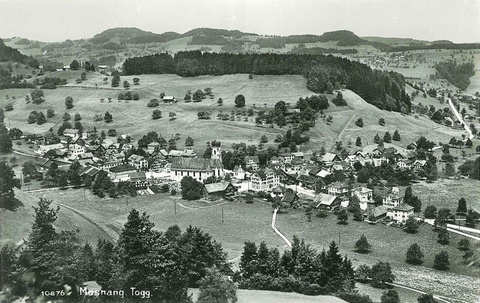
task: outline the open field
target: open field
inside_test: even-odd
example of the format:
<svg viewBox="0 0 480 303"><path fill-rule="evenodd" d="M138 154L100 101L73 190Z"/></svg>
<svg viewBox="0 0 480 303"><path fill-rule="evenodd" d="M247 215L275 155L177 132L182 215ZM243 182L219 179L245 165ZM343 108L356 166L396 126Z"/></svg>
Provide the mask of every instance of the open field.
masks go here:
<svg viewBox="0 0 480 303"><path fill-rule="evenodd" d="M462 252L456 249L456 245L461 236L450 233L450 245L442 246L436 242L437 236L431 226L423 225L417 234L410 235L397 228L385 226L381 224L373 225L349 220L349 225L338 225L335 215L322 219L313 217L312 222L308 222L303 210L292 210L287 214L282 214L277 219L277 226L290 240L295 235L303 238L317 250L326 249L331 241L340 241L341 254L347 254L356 265L363 263L372 265L380 260L388 261L392 264L399 283L451 297L463 298L471 301L475 293L474 281L479 273L462 263ZM31 205L36 201L33 196L54 199L54 204L61 204L61 214L69 211L71 225L67 225L67 221L59 220L59 227L70 229L76 226L82 228L82 237L94 244L103 233L116 238L126 220L128 212L132 208L147 212L158 230L165 230L175 223L183 230L189 225L200 227L221 243L230 260L241 255L244 241L266 242L269 247L277 247L281 252L287 248L285 243L271 229L272 207L267 203L257 202L250 204L231 202L215 206L192 209L192 207L205 205L201 203L184 201L168 195L152 195L133 198L99 199L87 191L83 198L83 189L67 189L18 194L20 200L29 199ZM21 213L8 213L9 217L2 213L3 218L16 223L8 230L2 230L2 239L12 238L15 242L26 236L29 227L26 221L18 220L29 216L27 207L20 209ZM419 243L425 255L423 266L410 266L404 262L406 249L413 243ZM450 256L451 268L449 272L441 272L432 269L434 255L445 249ZM372 252L365 255L354 252L354 244L363 233L367 237L373 248ZM450 284L439 283L439 281L451 281ZM92 229L83 229L84 224Z"/></svg>
<svg viewBox="0 0 480 303"><path fill-rule="evenodd" d="M255 126L254 116L245 121L242 115L238 121L220 121L215 116L221 112L230 114L232 110L238 110L233 106L236 94L243 94L246 99L246 108L263 109L272 108L279 99L294 105L299 98L315 94L306 89L306 80L300 76L256 76L250 81L247 75L207 76L184 78L174 75L142 75L138 86L132 85L130 91L140 93L141 100L135 101L117 101L117 95L124 90L119 88L111 88L109 84L103 84L103 75L89 72L88 79L79 86L71 83L53 90L44 90L46 101L38 105L24 102L24 97L31 91L27 89L11 89L2 91L0 95L0 106L12 102L15 110L5 113L7 126L20 128L27 133L40 133L48 131L52 126L55 130L62 122L63 113L67 112L64 102L66 96L72 96L74 100L74 107L68 111L72 117L76 113L81 114L83 129L91 129L95 126L98 131L112 129L116 129L118 134L131 134L137 139L148 132L154 130L168 139L172 134L180 133L182 137L177 147L182 149L185 136L193 137L195 144L194 149L203 152L205 142L215 139L220 140L228 146L232 143L244 142L256 145L262 135L266 134L271 145L276 134L285 132L288 128L260 128ZM332 104L325 114L334 116L333 124L328 125L319 118L316 126L310 131L311 141L308 147L314 150L320 149L321 144L331 146L335 141L354 142L357 136L361 136L363 144L371 143L376 132L382 135L387 131L393 132L398 129L402 137L400 145L404 146L424 135L435 141L446 141L455 136L460 136L461 132L436 124L423 116L416 120L413 116L404 116L399 113L383 111L367 103L353 92L346 90L342 92L347 102L348 107L338 107ZM159 108L164 116L156 121L151 119L152 108L147 107L148 100L159 97L161 92L175 96L180 101L176 104L160 104ZM209 87L213 89L214 99L207 98L198 103L185 103L182 98L188 90L194 91ZM47 123L40 125L26 123L29 113L34 110L46 112L50 108L55 109L56 116L47 119ZM109 123L92 121L95 114L103 114L107 111L113 114L113 122ZM198 120L197 111L210 111L213 115L211 120ZM365 127L357 128L354 123L346 124L352 119L352 115L356 115L355 120L360 117L364 120ZM75 77L74 72L55 72L53 76ZM387 123L384 127L378 125L378 118L383 116ZM172 121L168 117L169 112L177 113L176 119ZM128 80L131 84L134 76L121 77L121 81ZM224 101L224 106L218 106L216 102L221 97ZM16 100L6 99L5 94L16 96ZM345 129L342 138L337 136ZM108 103L108 98L112 98L112 102ZM102 97L107 101L101 102Z"/></svg>

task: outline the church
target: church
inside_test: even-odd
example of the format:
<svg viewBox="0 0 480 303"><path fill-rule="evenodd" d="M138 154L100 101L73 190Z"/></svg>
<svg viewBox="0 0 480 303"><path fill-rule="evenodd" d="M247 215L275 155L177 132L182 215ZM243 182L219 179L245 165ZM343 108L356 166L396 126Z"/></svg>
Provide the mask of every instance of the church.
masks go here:
<svg viewBox="0 0 480 303"><path fill-rule="evenodd" d="M173 159L173 160L170 166L170 176L172 180L180 181L186 176L190 176L198 181L202 182L206 179L211 176L218 177L224 177L224 173L223 166L221 159L221 151L220 142L215 142L215 140L212 144L212 154L210 159L206 158L187 158L181 157Z"/></svg>

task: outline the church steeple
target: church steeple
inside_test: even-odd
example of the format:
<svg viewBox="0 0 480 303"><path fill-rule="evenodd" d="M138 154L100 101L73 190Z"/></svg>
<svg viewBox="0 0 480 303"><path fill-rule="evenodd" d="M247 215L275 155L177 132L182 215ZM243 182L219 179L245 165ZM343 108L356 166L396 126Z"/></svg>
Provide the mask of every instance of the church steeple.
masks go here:
<svg viewBox="0 0 480 303"><path fill-rule="evenodd" d="M221 155L221 143L218 141L212 141L211 144L212 152L211 159L219 159L220 161L222 160Z"/></svg>

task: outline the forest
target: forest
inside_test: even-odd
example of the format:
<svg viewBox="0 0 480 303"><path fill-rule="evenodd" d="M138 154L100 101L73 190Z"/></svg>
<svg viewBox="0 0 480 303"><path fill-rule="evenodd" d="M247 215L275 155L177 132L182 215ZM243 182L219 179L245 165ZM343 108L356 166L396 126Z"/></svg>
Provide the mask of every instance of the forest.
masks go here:
<svg viewBox="0 0 480 303"><path fill-rule="evenodd" d="M437 71L437 77L445 78L451 83L460 89L465 90L469 86L470 82L469 78L475 74L474 69L474 64L469 62L464 64L458 65L453 61L446 62L442 62L438 63L435 67Z"/></svg>
<svg viewBox="0 0 480 303"><path fill-rule="evenodd" d="M365 64L329 55L291 54L246 54L212 53L197 51L177 52L174 56L164 53L126 59L122 69L126 75L150 74L176 74L183 77L192 77L202 75L251 74L262 75L303 75L307 80L307 88L316 93L323 93L327 87L334 83L343 84L368 102L382 109L400 112L410 112L411 106L410 97L405 92L405 80L403 76L395 72L388 72L373 70Z"/></svg>

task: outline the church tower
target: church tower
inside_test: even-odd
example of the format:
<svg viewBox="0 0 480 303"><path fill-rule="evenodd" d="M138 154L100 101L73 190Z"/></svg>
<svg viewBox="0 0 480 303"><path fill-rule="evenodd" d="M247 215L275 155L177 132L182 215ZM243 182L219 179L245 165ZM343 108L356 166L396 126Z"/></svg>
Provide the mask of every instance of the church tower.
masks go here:
<svg viewBox="0 0 480 303"><path fill-rule="evenodd" d="M211 144L212 152L211 159L219 159L221 162L221 143L218 141L212 141Z"/></svg>

